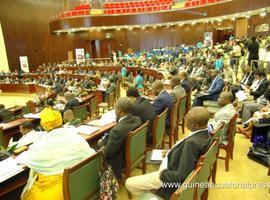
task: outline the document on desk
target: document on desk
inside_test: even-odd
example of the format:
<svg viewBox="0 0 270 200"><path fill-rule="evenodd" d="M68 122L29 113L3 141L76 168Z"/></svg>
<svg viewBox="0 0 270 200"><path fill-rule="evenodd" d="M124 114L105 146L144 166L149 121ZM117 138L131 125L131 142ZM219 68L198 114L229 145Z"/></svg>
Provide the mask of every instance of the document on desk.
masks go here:
<svg viewBox="0 0 270 200"><path fill-rule="evenodd" d="M11 157L8 158L0 162L0 183L1 183L10 178L23 171L24 169L22 165L18 165L15 159Z"/></svg>
<svg viewBox="0 0 270 200"><path fill-rule="evenodd" d="M40 113L30 113L23 115L24 118L29 119L40 119Z"/></svg>
<svg viewBox="0 0 270 200"><path fill-rule="evenodd" d="M86 124L88 125L101 127L107 125L116 121L116 117L115 110L110 110L112 111L109 111L103 114L101 118L96 120L94 120Z"/></svg>
<svg viewBox="0 0 270 200"><path fill-rule="evenodd" d="M77 127L77 131L82 134L90 135L96 132L101 128L98 127L83 125L81 125Z"/></svg>

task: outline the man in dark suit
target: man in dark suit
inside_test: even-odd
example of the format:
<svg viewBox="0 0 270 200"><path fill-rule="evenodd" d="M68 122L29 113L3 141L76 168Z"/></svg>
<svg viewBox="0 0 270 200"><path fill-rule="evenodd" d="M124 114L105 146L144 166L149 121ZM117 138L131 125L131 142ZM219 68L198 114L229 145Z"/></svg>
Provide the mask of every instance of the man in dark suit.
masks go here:
<svg viewBox="0 0 270 200"><path fill-rule="evenodd" d="M251 42L248 46L249 55L248 60L248 64L251 65L251 61L254 60L259 60L259 44L256 40L256 37L253 36L251 39ZM258 68L258 64L256 61L254 64L255 69L256 68Z"/></svg>
<svg viewBox="0 0 270 200"><path fill-rule="evenodd" d="M257 83L253 89L248 88L244 91L246 92L255 97L253 98L256 99L262 95L263 95L266 90L267 89L269 85L269 81L267 80L266 73L264 71L260 70L255 73L255 78L258 82Z"/></svg>
<svg viewBox="0 0 270 200"><path fill-rule="evenodd" d="M157 96L153 103L153 107L156 114L158 115L162 113L166 108L168 108L168 112L166 120L166 127L168 130L170 123L170 115L171 109L173 105L173 100L169 93L165 90L164 89L164 85L162 81L158 80L154 82L152 88L154 95Z"/></svg>
<svg viewBox="0 0 270 200"><path fill-rule="evenodd" d="M195 106L202 106L204 100L209 100L216 101L218 98L223 89L224 85L224 81L221 76L220 74L219 76L219 71L214 69L212 70L211 71L211 76L213 79L212 83L208 90L204 89L203 88L203 92L198 94L195 99L193 104L193 108Z"/></svg>
<svg viewBox="0 0 270 200"><path fill-rule="evenodd" d="M192 85L189 78L188 79L187 72L184 70L180 70L182 71L179 71L178 75L181 81L181 84L184 89L185 89L185 90L187 94L191 89Z"/></svg>
<svg viewBox="0 0 270 200"><path fill-rule="evenodd" d="M195 168L198 160L202 154L206 151L210 144L211 140L207 129L207 125L210 115L206 108L202 107L196 107L191 109L188 113L186 117L187 127L191 132L189 136L175 144L163 160L158 171L139 176L132 177L127 179L126 183L126 187L129 192L136 196L140 196L143 192L151 190L158 190L156 193L166 199L169 199L172 193L183 183L188 176ZM173 187L167 187L164 185L169 183L173 183L170 185Z"/></svg>
<svg viewBox="0 0 270 200"><path fill-rule="evenodd" d="M102 140L102 144L105 146L102 149L104 152L107 163L111 165L113 170L115 174L118 179L121 179L121 173L126 164L125 161L125 150L126 142L128 135L129 132L139 127L142 123L140 118L132 115L131 113L132 103L128 98L123 97L119 99L118 100L115 106L115 111L117 119L117 123L115 127L110 131L109 135Z"/></svg>
<svg viewBox="0 0 270 200"><path fill-rule="evenodd" d="M147 144L150 145L152 144L152 129L154 120L156 116L156 114L150 102L145 98L140 96L139 92L135 87L131 87L127 90L126 94L133 102L133 104L131 112L132 115L140 117L140 118L142 121L142 123L144 123L148 120L149 122L147 130Z"/></svg>
<svg viewBox="0 0 270 200"><path fill-rule="evenodd" d="M231 86L231 90L234 96L238 91L245 89L245 88L249 88L252 84L255 78L255 72L253 71L252 70L251 66L247 65L244 69L243 71L244 73L242 78L240 82L240 84L238 84Z"/></svg>
<svg viewBox="0 0 270 200"><path fill-rule="evenodd" d="M70 93L71 92L66 92L64 95L66 101L66 105L65 106L64 111L71 109L71 110L75 107L79 106L80 105L79 100L75 98L74 94Z"/></svg>

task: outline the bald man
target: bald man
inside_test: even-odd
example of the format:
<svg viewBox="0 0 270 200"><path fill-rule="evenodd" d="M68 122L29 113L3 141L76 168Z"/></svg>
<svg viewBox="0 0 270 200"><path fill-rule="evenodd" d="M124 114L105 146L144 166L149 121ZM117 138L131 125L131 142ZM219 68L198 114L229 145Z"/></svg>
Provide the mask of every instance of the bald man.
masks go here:
<svg viewBox="0 0 270 200"><path fill-rule="evenodd" d="M188 77L187 72L184 70L180 70L178 73L178 77L180 78L182 87L185 89L186 93L188 93L191 89L192 85L189 78Z"/></svg>
<svg viewBox="0 0 270 200"><path fill-rule="evenodd" d="M236 112L235 107L234 109L233 102L234 98L232 93L230 92L223 92L220 95L219 99L218 97L218 103L221 108L220 110L219 110L215 113L213 121L209 124L212 124L214 130L218 128L222 123L225 123L225 125L222 131L221 136L220 143L225 144L225 146L228 142L228 137L229 123L231 119L232 119Z"/></svg>
<svg viewBox="0 0 270 200"><path fill-rule="evenodd" d="M169 129L170 121L170 115L171 109L173 105L173 99L168 92L164 89L164 85L162 81L158 80L154 82L152 86L152 90L155 96L157 96L153 103L153 106L154 110L157 115L161 114L166 108L168 108L168 112L166 120L166 128Z"/></svg>
<svg viewBox="0 0 270 200"><path fill-rule="evenodd" d="M146 174L139 176L132 177L127 179L126 184L126 189L130 192L135 196L139 196L146 191L153 190L158 190L157 194L165 199L169 199L172 193L177 189L178 189L177 185L181 185L191 172L195 169L196 163L200 157L205 151L209 145L211 141L210 137L208 133L207 126L210 115L207 109L203 107L195 107L190 110L186 116L187 128L192 132L189 136L175 144L172 148L167 154L162 163L158 171ZM174 183L175 187L163 187L167 183ZM173 184L169 185L172 186Z"/></svg>

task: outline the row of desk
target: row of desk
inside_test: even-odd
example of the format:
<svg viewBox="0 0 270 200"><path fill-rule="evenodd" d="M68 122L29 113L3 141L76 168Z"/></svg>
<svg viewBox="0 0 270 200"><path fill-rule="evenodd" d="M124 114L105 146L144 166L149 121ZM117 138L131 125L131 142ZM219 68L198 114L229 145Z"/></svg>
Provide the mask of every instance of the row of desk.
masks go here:
<svg viewBox="0 0 270 200"><path fill-rule="evenodd" d="M10 195L10 193L21 187L25 185L27 181L29 169L25 169L25 170L16 175L1 183L0 184L0 199L5 199L7 195ZM92 148L102 136L117 124L113 122L106 125L102 127L97 131L95 132L90 135L80 134L89 144ZM26 119L22 118L13 121L6 124L2 125L4 132L4 134L15 134L13 133L19 130L19 125L25 121L30 120L32 121L37 119Z"/></svg>

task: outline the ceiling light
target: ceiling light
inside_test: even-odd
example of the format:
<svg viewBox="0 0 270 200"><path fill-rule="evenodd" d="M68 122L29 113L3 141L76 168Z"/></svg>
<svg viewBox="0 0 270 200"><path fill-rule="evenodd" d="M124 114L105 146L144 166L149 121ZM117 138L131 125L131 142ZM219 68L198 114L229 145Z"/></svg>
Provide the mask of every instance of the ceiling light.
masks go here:
<svg viewBox="0 0 270 200"><path fill-rule="evenodd" d="M132 30L134 28L130 27L129 30Z"/></svg>
<svg viewBox="0 0 270 200"><path fill-rule="evenodd" d="M266 16L266 12L264 12L259 15L262 17Z"/></svg>
<svg viewBox="0 0 270 200"><path fill-rule="evenodd" d="M153 25L153 28L157 28L156 24L154 27Z"/></svg>
<svg viewBox="0 0 270 200"><path fill-rule="evenodd" d="M145 29L144 25L143 27L140 28Z"/></svg>
<svg viewBox="0 0 270 200"><path fill-rule="evenodd" d="M121 29L122 28L117 28L117 31L120 31Z"/></svg>

